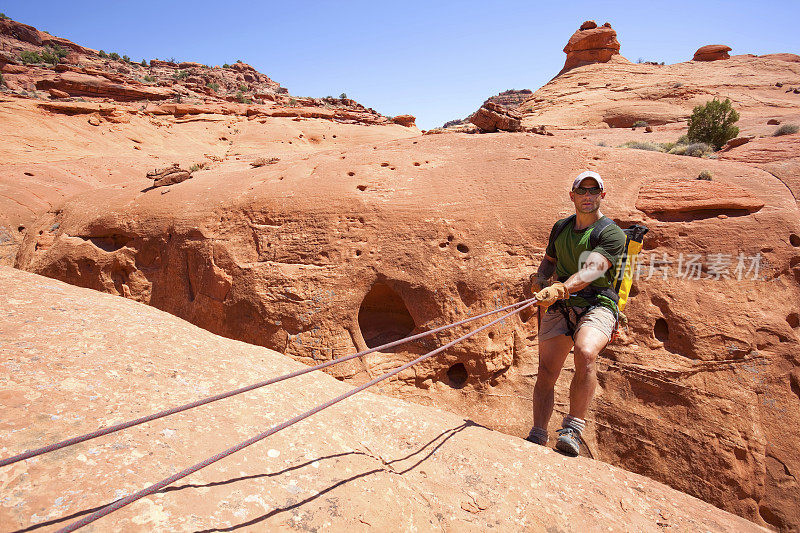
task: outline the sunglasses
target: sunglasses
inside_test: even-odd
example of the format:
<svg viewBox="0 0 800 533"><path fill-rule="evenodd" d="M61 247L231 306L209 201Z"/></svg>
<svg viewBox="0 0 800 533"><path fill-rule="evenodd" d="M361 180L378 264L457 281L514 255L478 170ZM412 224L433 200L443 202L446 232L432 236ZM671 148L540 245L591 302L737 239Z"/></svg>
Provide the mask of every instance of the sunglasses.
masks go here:
<svg viewBox="0 0 800 533"><path fill-rule="evenodd" d="M593 187L587 188L579 186L573 190L577 194L581 196L587 194L594 195L599 195L603 190L599 187Z"/></svg>

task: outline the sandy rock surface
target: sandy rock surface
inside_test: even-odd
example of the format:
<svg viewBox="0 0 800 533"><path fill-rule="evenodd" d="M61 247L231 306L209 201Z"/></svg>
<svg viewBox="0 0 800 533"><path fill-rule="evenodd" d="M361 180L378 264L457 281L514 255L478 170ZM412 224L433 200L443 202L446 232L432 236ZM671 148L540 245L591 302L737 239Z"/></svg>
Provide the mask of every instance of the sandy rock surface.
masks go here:
<svg viewBox="0 0 800 533"><path fill-rule="evenodd" d="M308 363L322 361L482 312L521 299L523 284L540 260L552 222L571 213L567 192L569 178L587 167L600 171L609 189L605 211L623 225L648 224L647 257L629 309L630 331L601 358L601 385L586 440L594 457L643 473L754 520L780 524L798 523L795 511L785 504L800 493L792 474L800 469L800 459L785 436L799 426L800 398L791 385L800 351L796 302L800 299L800 217L795 199L779 179L747 164L598 146L565 138L506 133L487 135L433 135L282 159L274 165L197 172L191 180L169 187L170 192L108 189L77 197L42 219L27 233L17 260L22 268L79 285L136 299L177 315L215 333L275 349ZM397 396L456 411L492 428L523 437L531 427L530 396L536 373L536 320L515 318L402 375L388 390ZM392 353L377 353L332 371L356 384L430 349L431 343L421 341ZM567 368L557 390L557 413L564 409L571 370ZM650 199L663 185L672 199L664 210ZM435 340L445 343L467 330L439 334ZM694 179L706 168L714 174L710 183ZM723 191L736 191L734 202L717 201ZM693 196L709 203L691 207Z"/></svg>
<svg viewBox="0 0 800 533"><path fill-rule="evenodd" d="M328 120L315 120L298 117L303 108L292 108L286 117L272 116L265 110L263 114L247 116L245 106L234 104L187 106L151 103L133 105L84 102L41 102L0 95L0 157L5 163L0 170L0 264L12 264L23 235L37 217L74 194L106 186L142 190L153 183L145 177L148 171L176 162L187 169L196 164L209 168L226 161L244 164L260 157L279 157L293 153L306 153L348 145L419 135L419 129L396 124L374 125L349 119L344 123L332 113ZM273 113L280 116L282 108L277 108Z"/></svg>
<svg viewBox="0 0 800 533"><path fill-rule="evenodd" d="M367 392L360 394L92 524L95 531L229 530L233 528L303 531L356 529L390 531L446 529L462 531L592 529L599 524L617 530L758 531L758 526L646 478L595 461L565 457L553 451L486 428L460 417ZM0 453L2 457L76 434L297 369L302 365L272 351L219 337L150 307L0 266L0 297L3 319L0 323L0 383L4 404L0 430ZM52 531L121 496L140 489L351 388L318 372L0 469L0 530Z"/></svg>

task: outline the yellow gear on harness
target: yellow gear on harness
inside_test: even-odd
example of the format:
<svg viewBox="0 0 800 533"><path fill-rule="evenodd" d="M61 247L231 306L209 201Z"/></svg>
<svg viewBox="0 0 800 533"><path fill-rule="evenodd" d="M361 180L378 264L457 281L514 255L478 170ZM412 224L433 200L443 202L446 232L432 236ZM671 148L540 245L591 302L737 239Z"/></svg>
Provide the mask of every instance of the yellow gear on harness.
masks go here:
<svg viewBox="0 0 800 533"><path fill-rule="evenodd" d="M622 231L626 234L626 250L617 269L616 277L612 286L619 296L618 308L621 314L628 300L634 277L637 271L638 256L643 247L643 243L644 235L649 231L647 227L640 225L635 225Z"/></svg>

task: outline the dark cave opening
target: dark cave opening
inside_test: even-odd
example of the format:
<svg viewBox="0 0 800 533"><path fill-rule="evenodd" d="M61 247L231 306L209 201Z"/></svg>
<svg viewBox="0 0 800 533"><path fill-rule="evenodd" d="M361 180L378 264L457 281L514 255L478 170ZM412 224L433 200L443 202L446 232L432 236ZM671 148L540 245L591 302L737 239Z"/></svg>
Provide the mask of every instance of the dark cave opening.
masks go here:
<svg viewBox="0 0 800 533"><path fill-rule="evenodd" d="M371 348L406 337L411 334L416 325L401 297L390 287L386 283L376 282L364 298L359 309L358 322L362 335L367 347Z"/></svg>

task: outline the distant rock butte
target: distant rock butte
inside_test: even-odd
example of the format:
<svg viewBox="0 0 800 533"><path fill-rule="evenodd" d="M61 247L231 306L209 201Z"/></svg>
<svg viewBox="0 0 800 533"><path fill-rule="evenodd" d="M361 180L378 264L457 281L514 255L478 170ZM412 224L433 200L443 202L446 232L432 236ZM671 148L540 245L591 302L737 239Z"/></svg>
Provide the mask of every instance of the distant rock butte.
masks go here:
<svg viewBox="0 0 800 533"><path fill-rule="evenodd" d="M647 478L596 461L565 457L546 448L488 429L456 415L374 394L369 390L173 484L156 496L143 499L95 522L95 529L128 531L236 529L279 530L361 530L366 525L377 530L528 531L591 530L600 525L614 530L740 532L764 531L756 525ZM302 368L301 364L271 350L221 338L155 308L0 266L2 364L19 370L3 383L0 457L97 429L114 421L127 420ZM0 530L9 531L41 526L62 527L123 494L145 487L293 416L299 412L352 389L324 373L314 373L147 424L1 469L4 497L0 502Z"/></svg>
<svg viewBox="0 0 800 533"><path fill-rule="evenodd" d="M693 61L713 61L729 59L731 55L727 54L733 49L726 45L707 45L698 49L693 56Z"/></svg>

